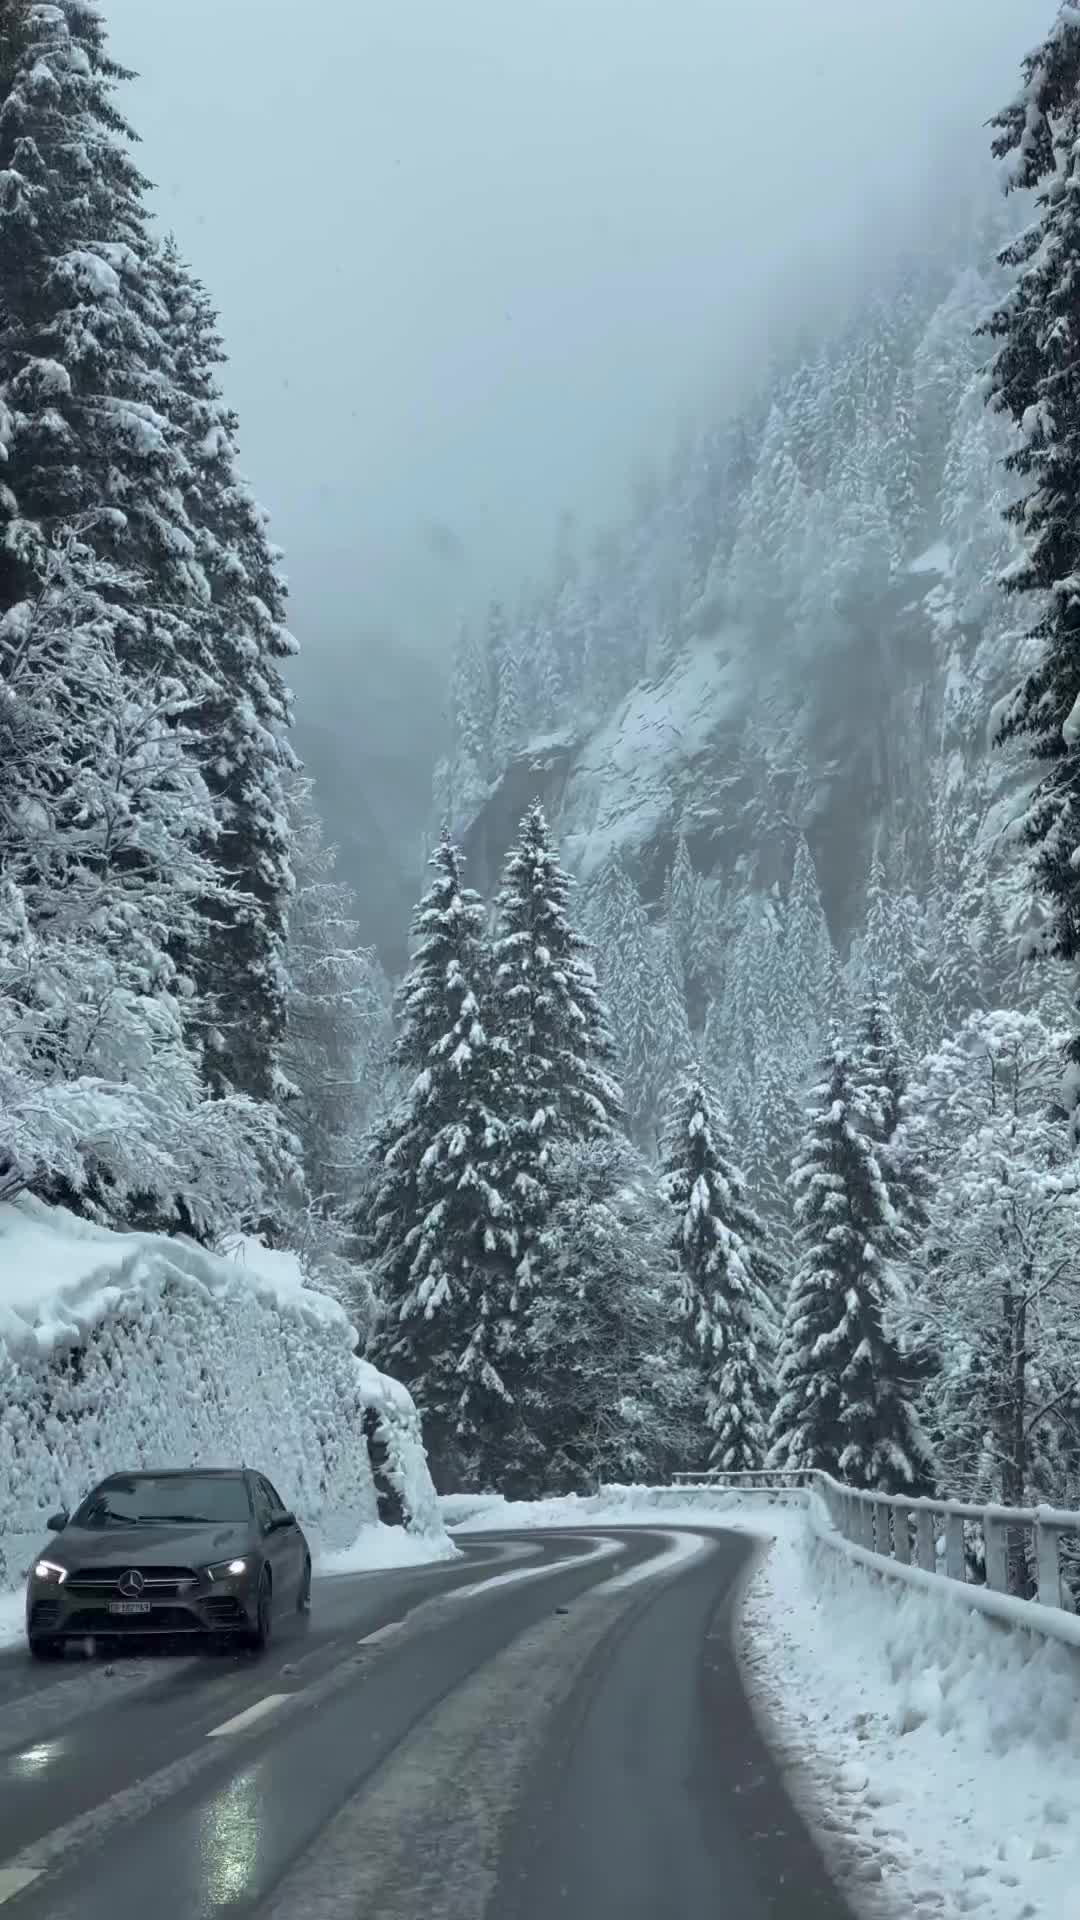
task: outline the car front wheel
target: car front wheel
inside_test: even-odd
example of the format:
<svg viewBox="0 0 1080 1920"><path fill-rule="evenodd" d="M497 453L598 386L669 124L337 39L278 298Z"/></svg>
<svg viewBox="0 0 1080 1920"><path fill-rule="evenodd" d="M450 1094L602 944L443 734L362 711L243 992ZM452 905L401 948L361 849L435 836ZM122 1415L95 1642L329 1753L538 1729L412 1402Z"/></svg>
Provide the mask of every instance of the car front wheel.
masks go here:
<svg viewBox="0 0 1080 1920"><path fill-rule="evenodd" d="M304 1615L310 1611L311 1603L311 1593L312 1571L310 1559L306 1557L297 1598L297 1612Z"/></svg>
<svg viewBox="0 0 1080 1920"><path fill-rule="evenodd" d="M63 1651L63 1641L37 1636L29 1638L28 1644L31 1657L39 1661L53 1661L62 1657Z"/></svg>

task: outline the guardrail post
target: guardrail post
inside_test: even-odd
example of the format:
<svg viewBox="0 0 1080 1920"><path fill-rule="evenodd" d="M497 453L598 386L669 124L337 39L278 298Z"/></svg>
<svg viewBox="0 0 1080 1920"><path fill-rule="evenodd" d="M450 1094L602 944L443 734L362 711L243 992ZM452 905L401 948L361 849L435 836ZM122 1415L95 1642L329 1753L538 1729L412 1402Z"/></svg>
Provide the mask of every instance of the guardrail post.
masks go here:
<svg viewBox="0 0 1080 1920"><path fill-rule="evenodd" d="M1003 1593L1009 1591L1009 1545L1007 1528L1001 1519L987 1512L983 1518L986 1582L992 1590Z"/></svg>
<svg viewBox="0 0 1080 1920"><path fill-rule="evenodd" d="M923 1570L933 1574L936 1570L936 1539L935 1516L931 1510L923 1508L918 1511L917 1522L917 1564Z"/></svg>
<svg viewBox="0 0 1080 1920"><path fill-rule="evenodd" d="M1061 1538L1060 1528L1042 1517L1043 1509L1037 1509L1035 1538L1038 1584L1038 1599L1041 1604L1061 1608L1065 1602L1062 1579L1060 1550Z"/></svg>
<svg viewBox="0 0 1080 1920"><path fill-rule="evenodd" d="M910 1550L909 1511L906 1506L898 1505L893 1507L893 1550L896 1560L900 1563L906 1565L910 1564L911 1555Z"/></svg>
<svg viewBox="0 0 1080 1920"><path fill-rule="evenodd" d="M870 1551L874 1551L874 1522L873 1503L871 1498L865 1494L860 1494L859 1499L861 1530L861 1544Z"/></svg>
<svg viewBox="0 0 1080 1920"><path fill-rule="evenodd" d="M892 1557L892 1547L890 1525L890 1507L886 1500L878 1499L873 1502L874 1544L875 1551L885 1557Z"/></svg>
<svg viewBox="0 0 1080 1920"><path fill-rule="evenodd" d="M945 1519L946 1541L946 1572L949 1577L962 1582L966 1581L966 1569L963 1516L947 1512Z"/></svg>

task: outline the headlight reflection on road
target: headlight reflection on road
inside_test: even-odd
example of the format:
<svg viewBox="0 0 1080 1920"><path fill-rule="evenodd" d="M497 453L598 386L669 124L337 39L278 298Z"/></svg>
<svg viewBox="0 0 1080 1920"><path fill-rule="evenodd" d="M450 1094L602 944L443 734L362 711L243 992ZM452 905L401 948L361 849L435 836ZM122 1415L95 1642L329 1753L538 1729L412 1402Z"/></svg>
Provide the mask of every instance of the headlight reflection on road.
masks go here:
<svg viewBox="0 0 1080 1920"><path fill-rule="evenodd" d="M218 1794L205 1811L200 1822L200 1849L205 1869L205 1887L209 1905L224 1904L250 1891L260 1847L260 1805L255 1768L240 1774Z"/></svg>
<svg viewBox="0 0 1080 1920"><path fill-rule="evenodd" d="M11 1772L18 1778L31 1779L41 1776L66 1750L66 1741L62 1736L52 1740L41 1742L11 1756L7 1764Z"/></svg>

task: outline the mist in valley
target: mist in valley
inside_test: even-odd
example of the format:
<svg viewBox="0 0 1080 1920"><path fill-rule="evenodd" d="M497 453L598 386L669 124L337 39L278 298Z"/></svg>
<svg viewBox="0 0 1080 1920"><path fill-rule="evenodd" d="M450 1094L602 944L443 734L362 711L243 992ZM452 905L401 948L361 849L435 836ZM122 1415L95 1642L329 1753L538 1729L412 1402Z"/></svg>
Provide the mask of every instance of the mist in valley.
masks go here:
<svg viewBox="0 0 1080 1920"><path fill-rule="evenodd" d="M392 8L328 0L304 29L287 0L107 0L114 56L140 73L130 97L161 225L176 228L221 312L244 462L284 549L300 656L293 668L299 749L314 774L369 936L398 957L431 823L431 768L446 744L445 685L458 618L547 576L563 512L588 530L620 516L635 476L666 461L680 430L724 415L798 336L839 324L869 275L951 219L972 177L990 170L984 121L1015 89L1019 57L1046 24L1040 0L957 0L884 10L845 0L810 9L800 0L679 0L542 0L530 7L470 0L449 10L432 0Z"/></svg>

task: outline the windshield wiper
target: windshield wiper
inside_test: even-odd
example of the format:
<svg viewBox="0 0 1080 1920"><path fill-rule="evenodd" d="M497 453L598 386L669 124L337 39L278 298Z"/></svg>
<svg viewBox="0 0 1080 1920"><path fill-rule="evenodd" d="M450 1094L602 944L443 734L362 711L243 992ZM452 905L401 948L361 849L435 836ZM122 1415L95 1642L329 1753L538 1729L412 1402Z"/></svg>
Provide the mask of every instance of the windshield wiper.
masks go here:
<svg viewBox="0 0 1080 1920"><path fill-rule="evenodd" d="M154 1515L138 1515L137 1524L171 1524L210 1525L225 1524L211 1519L205 1516L186 1514Z"/></svg>

